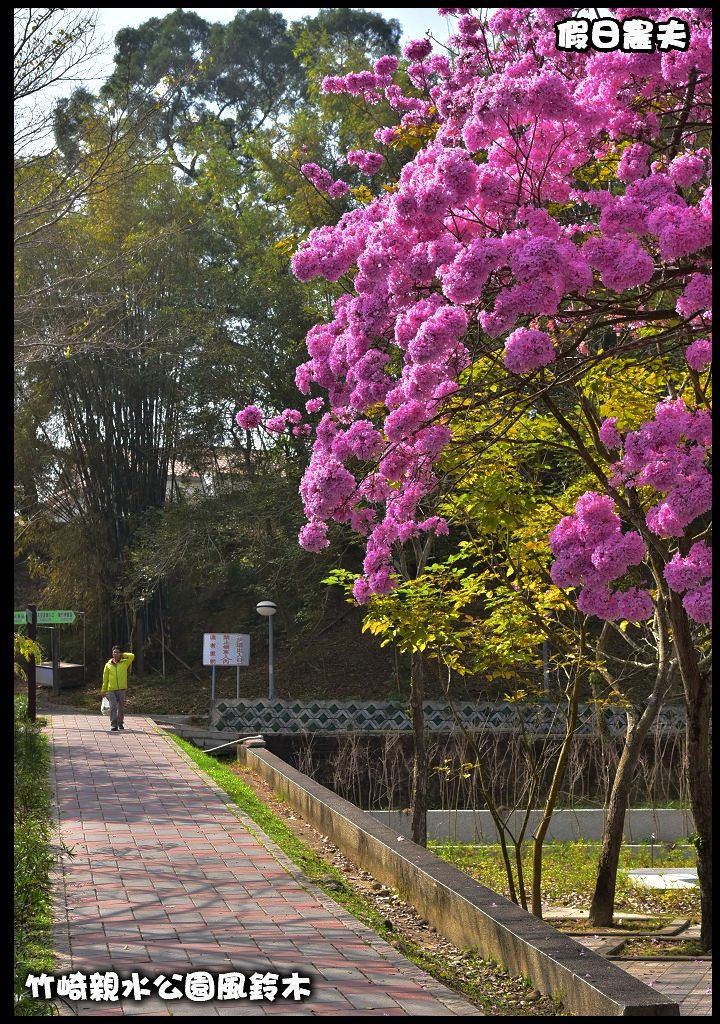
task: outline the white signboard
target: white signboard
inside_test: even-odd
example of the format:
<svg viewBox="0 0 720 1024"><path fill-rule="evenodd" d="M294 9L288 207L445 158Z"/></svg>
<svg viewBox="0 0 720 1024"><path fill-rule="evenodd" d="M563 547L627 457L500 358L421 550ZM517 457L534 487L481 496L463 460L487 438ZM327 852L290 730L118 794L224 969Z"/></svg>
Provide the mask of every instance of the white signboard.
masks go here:
<svg viewBox="0 0 720 1024"><path fill-rule="evenodd" d="M203 665L236 666L249 666L250 636L246 634L218 633L208 633L203 635Z"/></svg>

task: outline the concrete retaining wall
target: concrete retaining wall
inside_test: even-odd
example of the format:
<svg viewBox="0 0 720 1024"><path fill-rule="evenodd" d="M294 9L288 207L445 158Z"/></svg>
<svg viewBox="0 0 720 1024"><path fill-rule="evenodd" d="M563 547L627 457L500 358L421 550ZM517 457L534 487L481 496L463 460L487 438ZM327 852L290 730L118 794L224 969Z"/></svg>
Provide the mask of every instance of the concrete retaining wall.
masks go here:
<svg viewBox="0 0 720 1024"><path fill-rule="evenodd" d="M627 811L624 832L626 841L632 843L647 843L653 833L658 843L684 841L694 832L693 818L689 810L633 808ZM498 843L498 835L489 810L460 810L454 811L432 810L428 812L428 838L441 841ZM602 809L555 810L548 832L548 840L601 839L606 812ZM374 819L388 826L393 830L409 838L411 834L410 814L404 811L368 811ZM536 810L531 813L527 835L532 836L541 819L542 811ZM522 819L521 812L512 812L509 822L512 831L519 831L518 824Z"/></svg>
<svg viewBox="0 0 720 1024"><path fill-rule="evenodd" d="M279 795L333 843L354 863L385 884L397 889L437 930L460 948L473 948L503 964L512 974L528 976L539 992L561 998L566 1008L574 1015L595 1016L679 1016L678 1004L663 996L614 965L482 885L427 850L421 848L293 768L261 746L241 745L238 749L238 760L259 773Z"/></svg>

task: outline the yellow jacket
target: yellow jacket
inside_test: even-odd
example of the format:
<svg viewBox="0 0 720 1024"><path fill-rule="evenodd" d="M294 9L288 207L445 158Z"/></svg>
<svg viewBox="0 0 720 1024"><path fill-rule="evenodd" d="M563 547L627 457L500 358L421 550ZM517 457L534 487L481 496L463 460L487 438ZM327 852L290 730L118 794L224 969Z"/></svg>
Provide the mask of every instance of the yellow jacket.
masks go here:
<svg viewBox="0 0 720 1024"><path fill-rule="evenodd" d="M101 692L105 693L109 691L122 690L127 689L127 681L128 671L134 659L135 655L131 652L123 653L117 664L111 659L105 664L103 672L103 680Z"/></svg>

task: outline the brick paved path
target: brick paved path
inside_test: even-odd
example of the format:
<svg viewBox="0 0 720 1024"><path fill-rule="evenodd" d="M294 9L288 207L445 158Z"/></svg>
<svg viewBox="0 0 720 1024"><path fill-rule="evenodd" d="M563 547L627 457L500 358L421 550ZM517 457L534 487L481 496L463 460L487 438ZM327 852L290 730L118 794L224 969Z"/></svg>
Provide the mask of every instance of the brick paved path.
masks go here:
<svg viewBox="0 0 720 1024"><path fill-rule="evenodd" d="M665 960L643 960L615 959L615 965L679 1003L680 1015L712 1015L711 977L712 966L710 961L696 960L675 961ZM577 936L577 942L604 955L613 952L619 941L620 936ZM700 934L694 929L688 929L688 937Z"/></svg>
<svg viewBox="0 0 720 1024"><path fill-rule="evenodd" d="M480 1011L425 974L308 882L256 825L230 805L229 800L148 718L126 718L125 733L108 733L108 721L98 715L63 715L50 717L53 754L53 785L61 839L76 852L56 871L56 948L61 955L57 974L114 970L124 978L136 971L149 978L192 970L291 973L294 969L313 978L313 995L301 1003L279 998L274 1002L201 1002L161 1000L152 986L153 997L120 1003L74 1002L62 1013L86 1015L231 1015L423 1016L482 1015Z"/></svg>
<svg viewBox="0 0 720 1024"><path fill-rule="evenodd" d="M615 961L617 965L640 980L652 986L658 991L679 1002L681 1015L712 1015L711 977L713 965L708 961Z"/></svg>

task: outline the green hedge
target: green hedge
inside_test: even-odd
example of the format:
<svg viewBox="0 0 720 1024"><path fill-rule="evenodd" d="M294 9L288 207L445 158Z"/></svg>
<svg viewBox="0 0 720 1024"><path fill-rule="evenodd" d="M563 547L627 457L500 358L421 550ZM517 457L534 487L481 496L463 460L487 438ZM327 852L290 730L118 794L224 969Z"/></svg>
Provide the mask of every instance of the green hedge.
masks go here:
<svg viewBox="0 0 720 1024"><path fill-rule="evenodd" d="M15 970L15 1015L26 1016L56 1015L55 1006L47 1001L31 999L24 985L28 973L53 973L52 938L52 909L50 883L50 873L53 857L50 847L51 831L51 812L49 774L50 762L49 743L42 731L42 720L32 723L27 717L27 698L16 695L14 710L14 944Z"/></svg>

